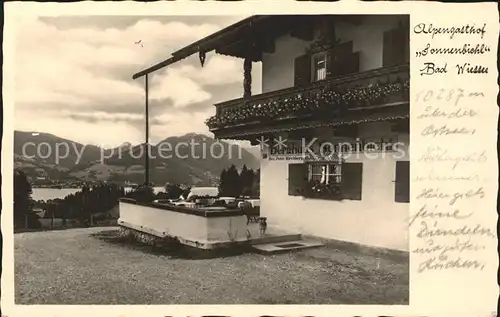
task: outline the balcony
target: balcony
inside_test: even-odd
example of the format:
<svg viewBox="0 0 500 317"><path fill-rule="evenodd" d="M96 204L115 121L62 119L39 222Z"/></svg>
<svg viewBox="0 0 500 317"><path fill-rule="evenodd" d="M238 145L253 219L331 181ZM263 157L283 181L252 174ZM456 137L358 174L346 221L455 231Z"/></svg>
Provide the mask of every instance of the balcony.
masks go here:
<svg viewBox="0 0 500 317"><path fill-rule="evenodd" d="M233 137L264 132L264 128L281 125L293 125L297 122L301 123L314 121L319 122L329 122L344 118L373 115L380 112L387 112L387 108L398 109L400 114L409 113L408 103L409 97L409 65L397 65L320 81L305 87L294 87L253 96L228 101L216 104L216 115L208 119L206 123L210 130L217 137Z"/></svg>

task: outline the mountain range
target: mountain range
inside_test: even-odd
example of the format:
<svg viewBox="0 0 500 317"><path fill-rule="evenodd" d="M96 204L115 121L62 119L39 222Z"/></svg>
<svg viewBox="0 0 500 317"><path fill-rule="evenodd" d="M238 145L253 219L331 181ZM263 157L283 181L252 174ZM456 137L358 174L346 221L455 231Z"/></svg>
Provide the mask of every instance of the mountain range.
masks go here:
<svg viewBox="0 0 500 317"><path fill-rule="evenodd" d="M22 170L33 180L74 181L106 181L140 183L144 182L145 156L147 152L144 144L133 145L127 141L117 148L106 149L93 145L87 145L46 133L15 131L14 136L14 167ZM191 133L186 135L169 137L154 145L150 144L149 149L150 178L153 183L162 185L168 182L195 185L209 185L214 183L218 178L222 170L234 164L238 169L245 165L249 168L258 169L260 165L258 154L254 148L245 148L238 145L216 140L204 135Z"/></svg>

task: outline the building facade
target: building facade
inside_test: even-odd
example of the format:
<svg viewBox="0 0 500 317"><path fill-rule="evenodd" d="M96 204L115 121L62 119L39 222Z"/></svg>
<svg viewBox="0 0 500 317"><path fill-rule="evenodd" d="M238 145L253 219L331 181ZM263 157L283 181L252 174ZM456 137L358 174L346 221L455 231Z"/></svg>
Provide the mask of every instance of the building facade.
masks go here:
<svg viewBox="0 0 500 317"><path fill-rule="evenodd" d="M400 15L373 15L369 16L291 16L293 26L285 32L264 35L256 40L266 44L260 54L262 65L262 94L251 96L247 86L244 98L229 101L216 105L216 115L206 122L216 137L249 140L262 146L261 177L261 215L268 218L269 225L304 234L393 249L408 250L407 224L409 205L409 17ZM326 155L322 152L332 151L343 155ZM252 81L246 77L245 84Z"/></svg>
<svg viewBox="0 0 500 317"><path fill-rule="evenodd" d="M242 59L244 83L242 98L226 101L215 105L215 115L207 120L207 125L216 138L250 141L262 149L261 172L261 216L267 217L269 225L304 234L393 249L408 250L409 184L409 15L282 15L278 16L252 16L175 52L161 67L178 61L198 52L202 66L209 51ZM262 62L262 94L253 95L251 72L253 62Z"/></svg>

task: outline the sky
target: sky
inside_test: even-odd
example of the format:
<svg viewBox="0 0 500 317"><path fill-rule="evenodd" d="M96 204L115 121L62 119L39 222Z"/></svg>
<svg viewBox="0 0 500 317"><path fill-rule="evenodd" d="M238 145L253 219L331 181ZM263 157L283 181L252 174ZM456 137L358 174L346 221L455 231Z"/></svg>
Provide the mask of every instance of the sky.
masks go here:
<svg viewBox="0 0 500 317"><path fill-rule="evenodd" d="M236 16L66 16L54 17L40 17L21 22L16 35L16 71L15 130L49 133L78 142L110 147L129 142L135 144L144 142L145 131L144 78L132 80L133 74L168 58L172 52L244 18ZM206 119L215 114L214 103L243 97L243 63L241 59L216 54L212 52L207 55L204 67L200 64L199 57L195 55L152 74L150 78L150 142L156 143L170 136L181 135L188 133L201 133L212 136L205 124ZM261 85L260 64L254 63L252 72L253 92L259 94Z"/></svg>

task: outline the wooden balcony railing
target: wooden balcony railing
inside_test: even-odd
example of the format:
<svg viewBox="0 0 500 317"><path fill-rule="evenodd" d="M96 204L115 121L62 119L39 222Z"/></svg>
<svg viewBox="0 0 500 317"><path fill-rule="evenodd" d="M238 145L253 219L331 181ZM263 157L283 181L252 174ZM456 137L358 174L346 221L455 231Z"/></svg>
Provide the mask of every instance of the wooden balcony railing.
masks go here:
<svg viewBox="0 0 500 317"><path fill-rule="evenodd" d="M398 65L400 66L387 67L321 81L306 87L294 87L253 96L228 101L216 104L216 115L208 119L206 123L211 131L232 127L272 120L283 120L305 116L310 116L316 113L324 117L334 116L345 110L353 110L392 104L397 104L408 101L409 95L409 65Z"/></svg>

